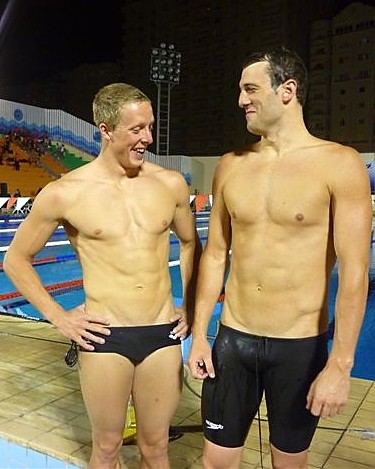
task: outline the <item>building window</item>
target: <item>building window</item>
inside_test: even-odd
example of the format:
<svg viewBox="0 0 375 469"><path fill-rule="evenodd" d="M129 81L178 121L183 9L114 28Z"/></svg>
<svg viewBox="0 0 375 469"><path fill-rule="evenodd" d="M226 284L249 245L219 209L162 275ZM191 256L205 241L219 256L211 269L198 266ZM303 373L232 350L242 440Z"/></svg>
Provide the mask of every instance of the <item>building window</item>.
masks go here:
<svg viewBox="0 0 375 469"><path fill-rule="evenodd" d="M346 90L345 89L341 89L340 92L341 95L345 95L346 94Z"/></svg>
<svg viewBox="0 0 375 469"><path fill-rule="evenodd" d="M347 73L343 73L339 75L339 79L340 81L344 81L349 80L349 74Z"/></svg>
<svg viewBox="0 0 375 469"><path fill-rule="evenodd" d="M367 53L362 53L358 55L358 59L359 61L366 60L369 58L369 54Z"/></svg>
<svg viewBox="0 0 375 469"><path fill-rule="evenodd" d="M345 119L340 119L339 124L340 126L344 126L345 124Z"/></svg>
<svg viewBox="0 0 375 469"><path fill-rule="evenodd" d="M362 78L366 78L370 77L370 71L368 70L363 70L359 72L357 76L361 79Z"/></svg>

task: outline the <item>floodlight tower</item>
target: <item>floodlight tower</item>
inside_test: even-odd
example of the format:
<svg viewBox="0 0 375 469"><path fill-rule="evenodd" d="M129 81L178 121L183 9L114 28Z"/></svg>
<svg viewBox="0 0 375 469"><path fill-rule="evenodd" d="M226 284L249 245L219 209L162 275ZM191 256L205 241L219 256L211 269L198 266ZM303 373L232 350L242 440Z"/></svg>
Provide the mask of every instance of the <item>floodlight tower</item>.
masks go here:
<svg viewBox="0 0 375 469"><path fill-rule="evenodd" d="M154 82L157 86L158 91L156 129L156 151L157 155L169 155L170 116L170 96L172 87L179 84L181 65L181 53L176 51L174 44L161 43L159 48L152 48L151 54L150 75L150 80Z"/></svg>

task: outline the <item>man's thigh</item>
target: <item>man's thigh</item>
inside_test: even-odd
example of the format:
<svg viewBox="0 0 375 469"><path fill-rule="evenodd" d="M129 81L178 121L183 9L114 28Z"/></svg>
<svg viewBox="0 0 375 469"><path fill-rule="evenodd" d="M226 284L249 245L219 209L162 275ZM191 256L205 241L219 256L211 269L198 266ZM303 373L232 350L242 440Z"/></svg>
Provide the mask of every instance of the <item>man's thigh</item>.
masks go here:
<svg viewBox="0 0 375 469"><path fill-rule="evenodd" d="M167 431L169 427L171 419L176 411L180 398L182 386L182 357L180 345L176 345L162 348L152 353L136 366L135 370L132 394L136 412L137 426L137 433L144 431L149 432Z"/></svg>
<svg viewBox="0 0 375 469"><path fill-rule="evenodd" d="M94 431L107 432L122 432L125 424L127 405L131 390L134 372L134 365L126 358L118 354L106 353L80 353L79 370L81 390L88 414Z"/></svg>
<svg viewBox="0 0 375 469"><path fill-rule="evenodd" d="M309 446L313 437L319 419L311 414L306 408L307 396L310 386L320 371L324 368L327 358L326 336L324 334L320 336L300 339L268 339L267 350L268 369L265 373L265 390L270 432L270 441L276 448L286 453L297 453L305 451Z"/></svg>

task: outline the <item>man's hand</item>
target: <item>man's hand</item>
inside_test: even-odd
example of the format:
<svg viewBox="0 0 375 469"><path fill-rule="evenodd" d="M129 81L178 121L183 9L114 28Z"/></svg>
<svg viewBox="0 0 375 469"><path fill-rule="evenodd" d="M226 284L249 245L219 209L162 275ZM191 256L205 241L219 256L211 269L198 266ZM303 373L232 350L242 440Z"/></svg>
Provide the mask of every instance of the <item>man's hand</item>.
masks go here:
<svg viewBox="0 0 375 469"><path fill-rule="evenodd" d="M110 335L110 331L108 328L110 324L107 319L91 316L86 313L84 303L63 314L63 315L54 322L54 326L67 338L74 341L85 350L91 351L95 350L95 346L87 342L103 344L105 341L102 337L97 337L94 332L106 335Z"/></svg>
<svg viewBox="0 0 375 469"><path fill-rule="evenodd" d="M193 378L204 379L208 377L213 378L215 377L215 373L214 368L212 362L212 357L211 348L207 340L207 339L197 338L193 339L191 348L188 360L188 365Z"/></svg>
<svg viewBox="0 0 375 469"><path fill-rule="evenodd" d="M175 307L175 314L170 320L171 323L178 321L178 323L174 328L172 331L173 335L177 338L185 339L187 337L188 331L188 326L186 316L186 312L183 308L179 307Z"/></svg>
<svg viewBox="0 0 375 469"><path fill-rule="evenodd" d="M329 417L333 417L344 409L348 399L350 384L350 371L341 369L336 363L328 363L311 385L307 397L307 403L306 407L314 416Z"/></svg>

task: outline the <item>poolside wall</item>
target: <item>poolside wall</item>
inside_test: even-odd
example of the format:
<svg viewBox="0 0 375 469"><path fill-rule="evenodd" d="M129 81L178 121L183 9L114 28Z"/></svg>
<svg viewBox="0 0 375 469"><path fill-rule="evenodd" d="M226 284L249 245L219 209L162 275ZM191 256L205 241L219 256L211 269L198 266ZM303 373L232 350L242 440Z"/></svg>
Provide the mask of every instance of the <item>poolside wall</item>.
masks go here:
<svg viewBox="0 0 375 469"><path fill-rule="evenodd" d="M75 154L85 160L98 156L100 149L100 134L96 126L61 110L47 109L6 100L0 98L0 135L18 128L41 134L46 133L53 142L63 142L68 149L74 149ZM195 174L193 174L193 158L182 155L158 156L150 152L146 152L146 159L169 169L173 169L182 173L190 184L191 192L208 193L211 187L211 171L206 171L202 162L195 166Z"/></svg>
<svg viewBox="0 0 375 469"><path fill-rule="evenodd" d="M19 128L40 134L47 133L50 139L54 141L60 141L68 144L93 156L98 154L100 146L100 138L97 130L95 126L61 110L47 109L38 107L0 99L0 133L6 133L12 130Z"/></svg>
<svg viewBox="0 0 375 469"><path fill-rule="evenodd" d="M100 135L96 126L61 110L47 109L0 99L0 133L6 133L17 128L25 129L32 132L47 133L51 141L59 141L74 149L75 154L86 160L96 156L100 150ZM211 194L211 184L216 165L218 161L219 156L203 157L198 156L190 157L183 155L158 156L150 152L146 152L146 159L169 169L173 169L182 173L190 184L190 193ZM375 162L375 153L367 153L361 155L364 162Z"/></svg>

